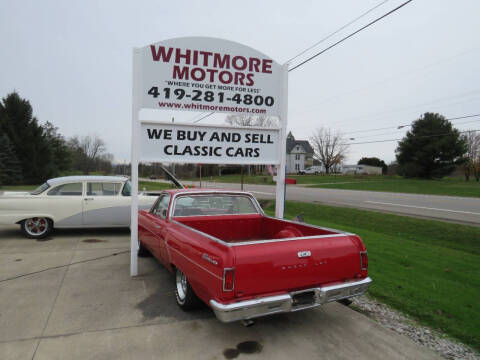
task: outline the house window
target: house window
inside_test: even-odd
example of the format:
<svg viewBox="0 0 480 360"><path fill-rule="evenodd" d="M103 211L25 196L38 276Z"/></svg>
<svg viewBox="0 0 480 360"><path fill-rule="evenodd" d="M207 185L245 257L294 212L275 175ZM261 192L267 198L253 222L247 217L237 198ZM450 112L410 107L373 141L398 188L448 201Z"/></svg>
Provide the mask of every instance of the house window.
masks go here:
<svg viewBox="0 0 480 360"><path fill-rule="evenodd" d="M296 154L295 156L295 160L300 160L300 154Z"/></svg>
<svg viewBox="0 0 480 360"><path fill-rule="evenodd" d="M295 164L295 170L298 171L300 170L300 166L297 162L297 164Z"/></svg>
<svg viewBox="0 0 480 360"><path fill-rule="evenodd" d="M296 150L299 151L299 146L296 146Z"/></svg>

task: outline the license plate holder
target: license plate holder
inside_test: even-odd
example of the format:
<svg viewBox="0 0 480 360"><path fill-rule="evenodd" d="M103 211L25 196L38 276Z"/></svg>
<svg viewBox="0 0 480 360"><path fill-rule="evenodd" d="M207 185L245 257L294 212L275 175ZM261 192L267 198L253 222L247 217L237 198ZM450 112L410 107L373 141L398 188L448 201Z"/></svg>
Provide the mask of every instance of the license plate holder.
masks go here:
<svg viewBox="0 0 480 360"><path fill-rule="evenodd" d="M307 291L305 292L297 293L292 295L291 294L293 303L291 304L295 307L296 306L304 306L313 305L315 302L315 292L313 291Z"/></svg>

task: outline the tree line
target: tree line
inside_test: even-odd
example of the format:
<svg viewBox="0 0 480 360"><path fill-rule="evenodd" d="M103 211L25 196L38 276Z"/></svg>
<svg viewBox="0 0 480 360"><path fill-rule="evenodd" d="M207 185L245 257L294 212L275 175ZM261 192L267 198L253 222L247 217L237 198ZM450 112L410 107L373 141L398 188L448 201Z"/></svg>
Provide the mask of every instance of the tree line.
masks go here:
<svg viewBox="0 0 480 360"><path fill-rule="evenodd" d="M87 174L93 171L99 171L105 173L111 173L113 156L107 153L104 141L95 135L83 136L77 136L67 139L59 133L58 128L49 122L41 125L33 113L33 109L28 100L21 98L17 91L7 95L0 103L0 185L35 184L41 183L48 179L56 176L82 173Z"/></svg>
<svg viewBox="0 0 480 360"><path fill-rule="evenodd" d="M409 177L414 177L430 179L441 178L452 173L458 168L463 169L467 182L472 175L478 183L480 179L480 135L477 130L461 132L453 126L451 122L440 114L427 112L411 124L411 128L399 143L395 151L397 172L400 176ZM339 132L335 132L327 128L323 127L315 130L310 140L315 152L314 157L319 163L323 165L327 174L334 168L342 163L348 155L350 145L348 140ZM377 157L368 158L364 157L357 163L382 167L382 172L386 174L387 168L385 162Z"/></svg>

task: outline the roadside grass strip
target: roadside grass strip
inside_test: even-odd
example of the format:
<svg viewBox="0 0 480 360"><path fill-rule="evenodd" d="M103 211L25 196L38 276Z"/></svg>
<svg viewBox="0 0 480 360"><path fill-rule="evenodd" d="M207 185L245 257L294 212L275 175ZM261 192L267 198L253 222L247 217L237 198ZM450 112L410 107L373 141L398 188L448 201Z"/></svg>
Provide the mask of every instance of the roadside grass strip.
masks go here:
<svg viewBox="0 0 480 360"><path fill-rule="evenodd" d="M480 184L473 179L467 182L464 178L460 177L445 178L433 180L417 179L409 179L398 176L382 175L348 175L333 174L329 175L287 175L287 178L291 178L296 180L298 185L303 185L308 187L372 191L406 193L471 197L480 197ZM246 184L269 185L275 184L270 175L245 175L242 181ZM205 181L227 183L241 183L241 175L236 174L234 175L212 176L205 176L201 179ZM198 177L185 180L198 181Z"/></svg>
<svg viewBox="0 0 480 360"><path fill-rule="evenodd" d="M144 188L149 191L162 190L176 188L170 183L155 182L147 181L139 181L138 189L140 193Z"/></svg>
<svg viewBox="0 0 480 360"><path fill-rule="evenodd" d="M150 181L139 181L138 189L140 193L144 189L151 191L169 189L174 188L173 184L167 183L158 182ZM29 191L33 190L40 185L17 185L15 186L0 186L0 191Z"/></svg>
<svg viewBox="0 0 480 360"><path fill-rule="evenodd" d="M480 197L480 184L472 180L468 182L463 179L458 178L435 180L413 179L407 179L396 177L379 178L379 182L365 179L349 182L318 183L314 185L310 185L310 187L321 188L329 188L351 190L374 191L386 192L409 193L432 195L440 195L470 197Z"/></svg>
<svg viewBox="0 0 480 360"><path fill-rule="evenodd" d="M369 274L374 281L369 289L369 295L407 314L420 322L456 339L480 351L480 227L476 227L361 210L296 202L286 202L286 218L290 219L302 212L307 223L334 228L355 233L361 236L367 247L369 258ZM266 204L265 212L274 215L274 201Z"/></svg>

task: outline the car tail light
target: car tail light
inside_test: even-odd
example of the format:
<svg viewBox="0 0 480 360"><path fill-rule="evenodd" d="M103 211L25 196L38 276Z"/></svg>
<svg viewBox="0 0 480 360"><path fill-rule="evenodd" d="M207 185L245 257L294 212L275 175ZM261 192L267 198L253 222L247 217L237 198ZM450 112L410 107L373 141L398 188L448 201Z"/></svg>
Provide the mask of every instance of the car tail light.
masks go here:
<svg viewBox="0 0 480 360"><path fill-rule="evenodd" d="M361 251L360 254L360 260L361 270L367 270L368 268L368 258L367 251Z"/></svg>
<svg viewBox="0 0 480 360"><path fill-rule="evenodd" d="M223 291L233 291L234 289L234 281L235 275L234 268L226 268L224 269L223 280Z"/></svg>

